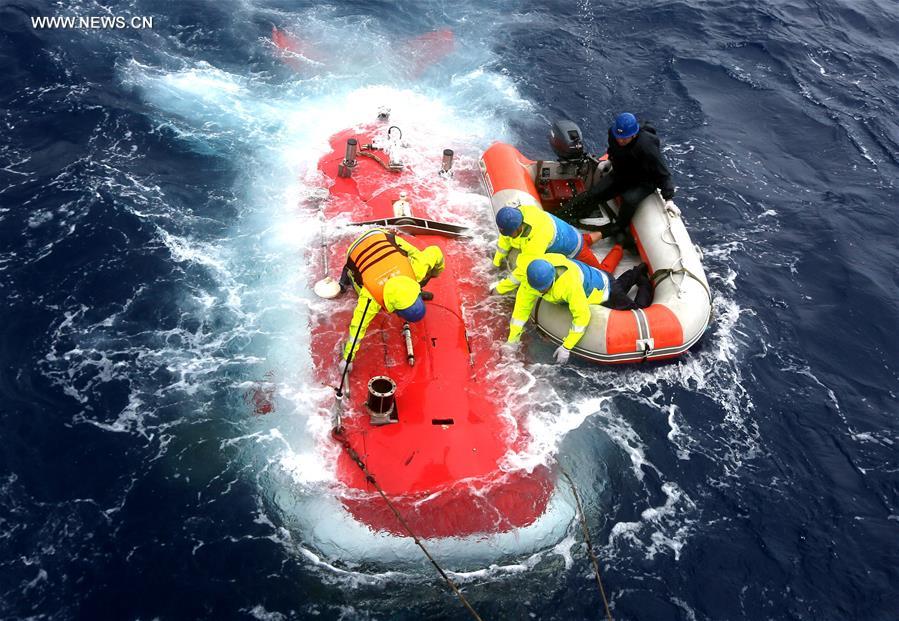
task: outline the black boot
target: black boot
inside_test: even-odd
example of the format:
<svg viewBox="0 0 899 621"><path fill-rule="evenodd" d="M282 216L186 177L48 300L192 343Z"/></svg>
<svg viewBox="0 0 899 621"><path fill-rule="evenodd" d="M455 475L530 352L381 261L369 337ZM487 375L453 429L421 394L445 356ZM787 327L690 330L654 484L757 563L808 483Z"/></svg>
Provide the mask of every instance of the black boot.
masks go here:
<svg viewBox="0 0 899 621"><path fill-rule="evenodd" d="M633 254L637 253L637 248L636 243L632 235L627 231L618 231L615 236L615 242L619 244L628 252Z"/></svg>
<svg viewBox="0 0 899 621"><path fill-rule="evenodd" d="M612 222L605 224L595 228L602 233L602 239L610 239L616 236L616 244L617 242L617 236L619 232L619 228L616 223Z"/></svg>

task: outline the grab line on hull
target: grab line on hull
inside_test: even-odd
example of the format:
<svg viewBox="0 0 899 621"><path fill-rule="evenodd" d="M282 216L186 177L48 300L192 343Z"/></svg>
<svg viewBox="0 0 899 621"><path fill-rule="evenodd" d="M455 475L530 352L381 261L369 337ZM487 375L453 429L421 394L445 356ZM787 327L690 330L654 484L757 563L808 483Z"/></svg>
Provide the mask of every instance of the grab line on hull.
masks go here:
<svg viewBox="0 0 899 621"><path fill-rule="evenodd" d="M377 482L374 476L368 469L361 457L353 448L344 434L343 429L336 426L333 430L333 434L352 460L361 470L369 483L371 483L409 535L419 547L447 584L468 610L472 617L478 621L483 621L462 593L458 587L440 566L417 536Z"/></svg>

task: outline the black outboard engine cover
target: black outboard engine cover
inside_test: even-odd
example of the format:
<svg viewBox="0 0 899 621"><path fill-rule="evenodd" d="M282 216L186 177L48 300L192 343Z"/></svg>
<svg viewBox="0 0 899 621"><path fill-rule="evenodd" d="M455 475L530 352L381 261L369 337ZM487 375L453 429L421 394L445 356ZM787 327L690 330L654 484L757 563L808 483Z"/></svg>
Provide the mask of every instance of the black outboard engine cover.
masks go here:
<svg viewBox="0 0 899 621"><path fill-rule="evenodd" d="M581 130L575 123L567 120L558 120L552 126L550 137L550 143L552 148L560 160L574 160L581 159L584 155L584 148Z"/></svg>

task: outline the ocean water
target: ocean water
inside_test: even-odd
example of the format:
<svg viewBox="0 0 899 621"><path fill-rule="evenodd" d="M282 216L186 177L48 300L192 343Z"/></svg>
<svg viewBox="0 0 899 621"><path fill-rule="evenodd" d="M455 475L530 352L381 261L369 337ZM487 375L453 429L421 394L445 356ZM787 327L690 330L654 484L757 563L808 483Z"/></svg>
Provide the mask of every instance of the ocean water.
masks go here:
<svg viewBox="0 0 899 621"><path fill-rule="evenodd" d="M501 361L494 377L514 408L526 405L531 445L509 459L519 466L561 463L577 485L616 620L899 619L899 294L899 189L899 5L892 0L537 2L121 2L13 0L0 8L0 292L4 301L0 329L0 617L14 619L468 619L468 614L408 540L379 537L339 518L328 424L313 407L323 389L312 380L308 320L326 308L309 290L317 276L308 261L325 234L311 209L321 185L315 169L332 133L369 120L386 104L425 165L450 146L458 154L448 213L479 230L473 242L488 258L492 225L475 173L478 154L495 139L514 143L529 156L547 156L550 121L571 118L600 152L609 120L622 109L654 122L662 137L688 230L702 249L715 298L713 324L701 343L677 362L630 367L553 366L550 345L532 333L521 357ZM547 518L528 532L494 540L441 542L434 551L484 619L584 619L602 617L602 606L566 485L561 482ZM147 29L37 29L32 16L152 16ZM299 42L286 56L270 40L273 25ZM428 38L433 31L452 32L451 49ZM503 301L486 300L483 311L508 312Z"/></svg>

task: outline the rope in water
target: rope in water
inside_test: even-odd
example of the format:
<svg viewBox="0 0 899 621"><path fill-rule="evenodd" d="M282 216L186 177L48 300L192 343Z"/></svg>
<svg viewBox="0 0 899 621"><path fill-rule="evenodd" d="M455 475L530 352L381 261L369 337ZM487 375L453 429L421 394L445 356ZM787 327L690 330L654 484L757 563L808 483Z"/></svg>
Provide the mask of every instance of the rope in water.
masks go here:
<svg viewBox="0 0 899 621"><path fill-rule="evenodd" d="M576 503L579 520L584 536L588 553L591 559L598 587L604 606L607 621L614 621L610 610L609 605L601 579L598 561L594 553L592 544L584 513L580 501L575 484L565 469L560 466L561 472L568 482L574 496Z"/></svg>
<svg viewBox="0 0 899 621"><path fill-rule="evenodd" d="M370 472L359 454L353 449L341 428L336 428L332 431L335 437L354 462L361 470L369 483L371 483L408 534L412 538L454 593L467 609L473 618L479 621L483 621L462 593L456 584L449 577L429 552L391 501Z"/></svg>

